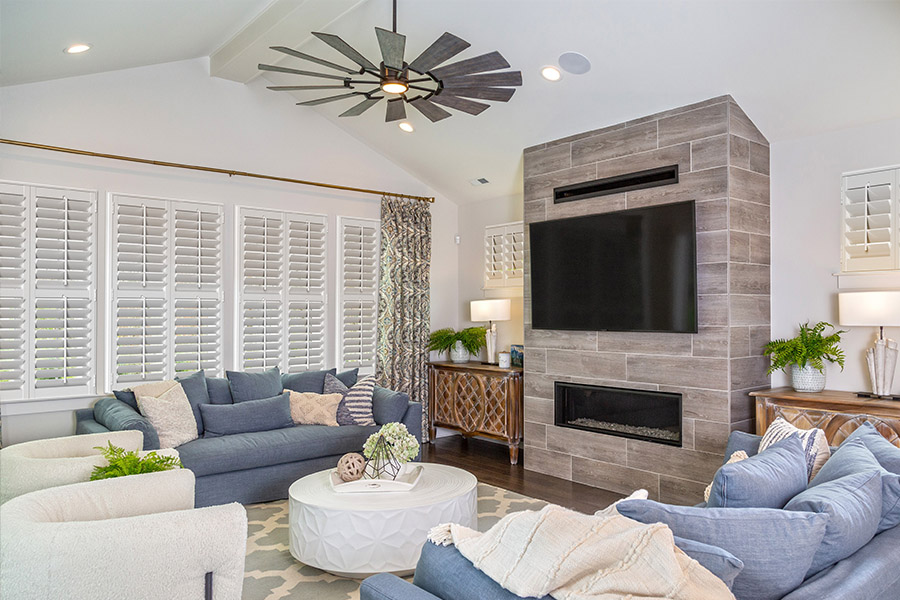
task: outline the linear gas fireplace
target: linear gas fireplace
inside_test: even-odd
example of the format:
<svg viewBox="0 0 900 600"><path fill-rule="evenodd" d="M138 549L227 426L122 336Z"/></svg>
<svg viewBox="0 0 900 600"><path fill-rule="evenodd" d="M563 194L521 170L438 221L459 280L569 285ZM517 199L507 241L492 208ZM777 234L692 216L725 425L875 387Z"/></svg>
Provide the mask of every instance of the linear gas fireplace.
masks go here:
<svg viewBox="0 0 900 600"><path fill-rule="evenodd" d="M672 393L559 382L555 382L555 425L677 446L682 446L682 394Z"/></svg>

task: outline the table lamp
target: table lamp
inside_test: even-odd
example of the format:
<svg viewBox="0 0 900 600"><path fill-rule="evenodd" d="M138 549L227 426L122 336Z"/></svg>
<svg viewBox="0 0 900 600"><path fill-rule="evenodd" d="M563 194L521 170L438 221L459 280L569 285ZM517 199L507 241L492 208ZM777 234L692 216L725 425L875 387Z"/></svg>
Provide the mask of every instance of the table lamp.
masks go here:
<svg viewBox="0 0 900 600"><path fill-rule="evenodd" d="M497 338L496 321L504 321L510 319L510 306L511 304L509 299L490 299L486 300L475 300L470 302L471 321L476 322L483 322L487 321L489 324L486 334L486 343L487 359L486 364L497 364L496 359L496 342Z"/></svg>
<svg viewBox="0 0 900 600"><path fill-rule="evenodd" d="M900 326L900 291L857 291L838 293L839 321L842 326L866 326L879 327L879 334L873 348L866 349L866 359L872 386L872 393L857 393L863 397L890 397L900 346L897 341L884 338L884 326Z"/></svg>

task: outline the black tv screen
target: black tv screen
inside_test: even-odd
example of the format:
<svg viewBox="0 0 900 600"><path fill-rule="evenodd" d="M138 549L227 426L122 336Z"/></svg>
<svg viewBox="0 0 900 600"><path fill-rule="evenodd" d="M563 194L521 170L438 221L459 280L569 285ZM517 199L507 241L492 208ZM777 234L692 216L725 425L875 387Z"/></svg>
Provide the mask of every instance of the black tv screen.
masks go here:
<svg viewBox="0 0 900 600"><path fill-rule="evenodd" d="M697 290L695 204L690 201L588 216L530 223L532 311L532 328L537 329L603 331L697 332Z"/></svg>

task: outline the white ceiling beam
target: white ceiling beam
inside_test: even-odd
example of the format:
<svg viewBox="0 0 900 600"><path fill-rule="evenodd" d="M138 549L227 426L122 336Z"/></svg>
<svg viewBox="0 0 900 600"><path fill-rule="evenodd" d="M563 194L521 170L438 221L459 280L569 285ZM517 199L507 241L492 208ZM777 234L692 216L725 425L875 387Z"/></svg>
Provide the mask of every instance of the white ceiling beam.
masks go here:
<svg viewBox="0 0 900 600"><path fill-rule="evenodd" d="M286 57L269 50L269 46L282 45L297 49L311 38L311 31L327 31L330 25L366 0L273 0L268 7L210 56L210 75L242 83L248 83L261 74L257 67L261 56L271 56L270 64L277 64Z"/></svg>

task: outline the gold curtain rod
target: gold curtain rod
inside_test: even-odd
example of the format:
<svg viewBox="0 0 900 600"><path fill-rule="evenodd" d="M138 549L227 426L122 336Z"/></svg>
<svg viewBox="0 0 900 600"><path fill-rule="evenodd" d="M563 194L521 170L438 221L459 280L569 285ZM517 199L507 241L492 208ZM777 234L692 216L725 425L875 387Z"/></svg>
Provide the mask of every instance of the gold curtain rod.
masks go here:
<svg viewBox="0 0 900 600"><path fill-rule="evenodd" d="M436 198L404 194L332 184L232 170L203 166L154 160L61 147L7 139L0 139L0 143L17 146L95 157L168 167L224 174L231 176L239 176L285 182L318 187L385 196L389 196L433 203Z"/></svg>

